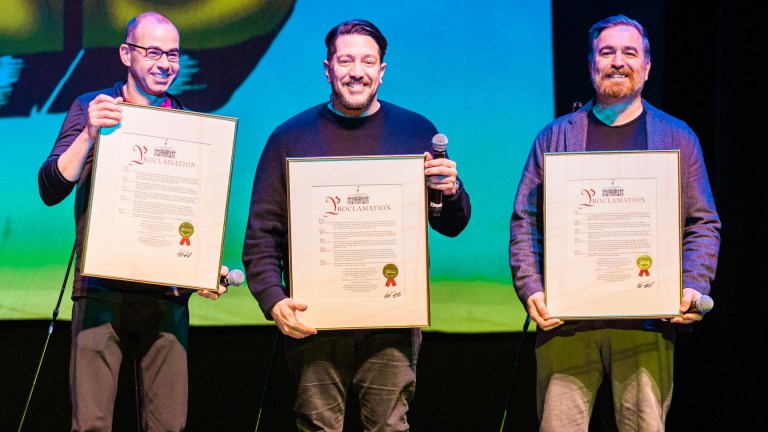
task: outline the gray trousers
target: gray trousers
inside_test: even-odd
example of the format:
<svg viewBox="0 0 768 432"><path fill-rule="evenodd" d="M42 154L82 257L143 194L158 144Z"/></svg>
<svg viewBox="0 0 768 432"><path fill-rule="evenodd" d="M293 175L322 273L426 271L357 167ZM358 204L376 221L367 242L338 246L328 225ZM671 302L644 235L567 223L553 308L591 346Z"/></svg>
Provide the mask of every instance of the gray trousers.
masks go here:
<svg viewBox="0 0 768 432"><path fill-rule="evenodd" d="M537 370L537 400L541 432L587 432L598 389L605 375L610 379L614 402L614 411L618 430L622 432L637 431L663 431L672 396L673 378L673 342L666 340L660 332L606 328L555 337L536 348Z"/></svg>
<svg viewBox="0 0 768 432"><path fill-rule="evenodd" d="M375 432L408 431L409 427L406 414L415 393L416 377L416 363L422 335L420 329L380 329L368 330L319 331L316 335L300 340L286 337L286 347L288 363L297 383L297 397L294 408L298 431L343 431L346 400L350 384L354 386L359 396L361 422L365 431Z"/></svg>
<svg viewBox="0 0 768 432"><path fill-rule="evenodd" d="M79 298L74 301L72 316L72 340L70 366L70 394L72 406L72 431L112 431L113 412L121 363L125 355L131 353L125 360L133 362L136 358L139 410L139 420L144 431L183 431L186 423L188 391L186 340L188 331L189 317L187 306L155 298L135 295L111 293L110 299ZM134 383L122 383L131 387Z"/></svg>

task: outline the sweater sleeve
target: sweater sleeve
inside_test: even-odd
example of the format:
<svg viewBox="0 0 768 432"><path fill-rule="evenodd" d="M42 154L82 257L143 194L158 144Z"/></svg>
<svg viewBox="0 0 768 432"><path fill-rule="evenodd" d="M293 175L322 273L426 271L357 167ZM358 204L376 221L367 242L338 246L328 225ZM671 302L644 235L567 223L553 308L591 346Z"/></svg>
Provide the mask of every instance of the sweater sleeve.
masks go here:
<svg viewBox="0 0 768 432"><path fill-rule="evenodd" d="M682 206L683 222L682 253L683 287L692 288L704 294L709 294L710 286L715 277L719 253L721 222L716 208L705 165L701 148L698 139L692 131L688 130L690 147L681 153L684 160L681 160L683 189Z"/></svg>
<svg viewBox="0 0 768 432"><path fill-rule="evenodd" d="M38 174L38 182L40 195L44 203L49 206L56 205L65 199L75 187L76 183L70 181L63 177L58 167L58 156L52 156L44 162L41 167Z"/></svg>
<svg viewBox="0 0 768 432"><path fill-rule="evenodd" d="M541 209L543 174L543 145L550 140L550 132L546 129L538 135L533 145L525 164L514 202L514 206L510 224L509 261L514 285L519 299L524 305L532 294L543 291L543 220Z"/></svg>
<svg viewBox="0 0 768 432"><path fill-rule="evenodd" d="M286 287L288 282L283 283L283 273L288 274L286 267L288 250L287 203L285 177L285 158L274 134L268 140L258 164L254 179L249 214L245 236L242 257L249 289L258 302L265 317L271 321L271 310L280 301L288 297Z"/></svg>
<svg viewBox="0 0 768 432"><path fill-rule="evenodd" d="M429 216L429 224L436 232L449 237L456 237L463 231L468 224L471 216L471 204L469 195L462 181L462 186L457 194L443 200L443 207L440 216Z"/></svg>
<svg viewBox="0 0 768 432"><path fill-rule="evenodd" d="M71 145L87 124L86 113L83 106L79 100L74 100L63 123L56 141L50 155L43 163L38 172L38 183L40 196L45 204L49 206L56 205L65 199L72 191L77 183L65 179L58 167L58 159Z"/></svg>

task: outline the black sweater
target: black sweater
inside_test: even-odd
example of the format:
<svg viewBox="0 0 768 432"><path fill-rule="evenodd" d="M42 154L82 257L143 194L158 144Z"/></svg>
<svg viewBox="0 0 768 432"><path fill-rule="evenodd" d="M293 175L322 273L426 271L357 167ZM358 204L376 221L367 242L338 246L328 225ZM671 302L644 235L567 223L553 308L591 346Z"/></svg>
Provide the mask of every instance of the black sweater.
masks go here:
<svg viewBox="0 0 768 432"><path fill-rule="evenodd" d="M275 304L288 296L289 288L287 189L286 182L286 157L313 157L423 154L431 151L431 141L437 130L431 122L421 115L381 100L380 109L370 116L355 118L344 117L333 112L323 103L298 114L276 128L267 141L256 171L243 250L243 259L249 287L267 319L271 319L270 313ZM434 230L444 235L453 237L461 233L469 221L471 212L470 198L463 186L458 194L444 199L441 216L430 216L429 223Z"/></svg>

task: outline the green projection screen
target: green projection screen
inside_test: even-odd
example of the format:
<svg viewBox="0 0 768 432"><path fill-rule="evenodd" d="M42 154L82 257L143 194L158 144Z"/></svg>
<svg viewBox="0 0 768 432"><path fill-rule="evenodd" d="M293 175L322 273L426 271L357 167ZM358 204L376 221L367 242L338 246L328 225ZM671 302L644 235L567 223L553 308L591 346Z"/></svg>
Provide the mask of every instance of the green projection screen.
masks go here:
<svg viewBox="0 0 768 432"><path fill-rule="evenodd" d="M507 254L509 220L520 172L534 136L554 115L550 3L535 0L358 2L353 8L341 1L268 1L174 2L171 8L156 2L98 2L108 9L92 7L95 0L85 0L82 11L63 11L75 2L15 2L14 16L0 18L0 133L3 142L0 175L4 188L0 202L0 280L3 295L0 304L0 319L50 319L62 285L74 240L73 193L56 207L45 207L38 194L37 171L50 152L68 108L76 94L108 87L126 75L116 53L127 18L150 8L167 14L180 28L184 71L171 90L193 110L239 118L223 262L231 268L242 268L241 251L254 172L265 141L275 127L294 114L328 99L330 91L323 69L325 35L329 29L345 19L362 18L373 21L388 38L387 69L378 97L420 113L431 119L449 140L448 150L472 199L473 212L469 227L455 239L429 232L431 323L429 330L451 332L520 331L526 315L513 290ZM244 284L214 303L194 295L190 302L192 325L230 325L269 324ZM58 318L68 320L71 312L70 276ZM81 20L63 19L73 13L82 15Z"/></svg>

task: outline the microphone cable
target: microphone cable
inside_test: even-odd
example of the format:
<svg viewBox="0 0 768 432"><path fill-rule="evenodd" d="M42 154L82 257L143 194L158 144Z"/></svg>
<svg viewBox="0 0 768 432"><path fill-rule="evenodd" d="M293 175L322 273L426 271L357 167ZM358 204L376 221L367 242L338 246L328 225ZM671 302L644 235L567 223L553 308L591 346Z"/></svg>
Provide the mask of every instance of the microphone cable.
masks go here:
<svg viewBox="0 0 768 432"><path fill-rule="evenodd" d="M272 365L274 358L278 342L279 337L281 333L279 329L276 326L276 332L265 376L259 403L258 414L255 428L255 432L258 432L262 411L262 409L266 395L269 381L271 374Z"/></svg>
<svg viewBox="0 0 768 432"><path fill-rule="evenodd" d="M76 249L76 240L73 247L57 302L52 314L52 319L49 326L46 338L34 378L30 390L18 428L18 432L21 431L26 416L42 365L43 360L54 328L54 324L59 314L59 310L66 287L68 278L72 265Z"/></svg>
<svg viewBox="0 0 768 432"><path fill-rule="evenodd" d="M506 399L504 405L504 411L499 432L503 432L509 406L517 369L525 335L527 332L531 319L529 314L526 314L526 319L525 319L521 336L517 351L512 368L511 377ZM571 106L571 114L584 107L582 103L578 101L574 101Z"/></svg>
<svg viewBox="0 0 768 432"><path fill-rule="evenodd" d="M504 411L499 431L503 432L504 427L510 402L516 375L516 372L520 357L525 336L527 332L531 320L530 315L526 314L526 318L524 324L513 365L512 366L511 376L508 390L504 406Z"/></svg>

